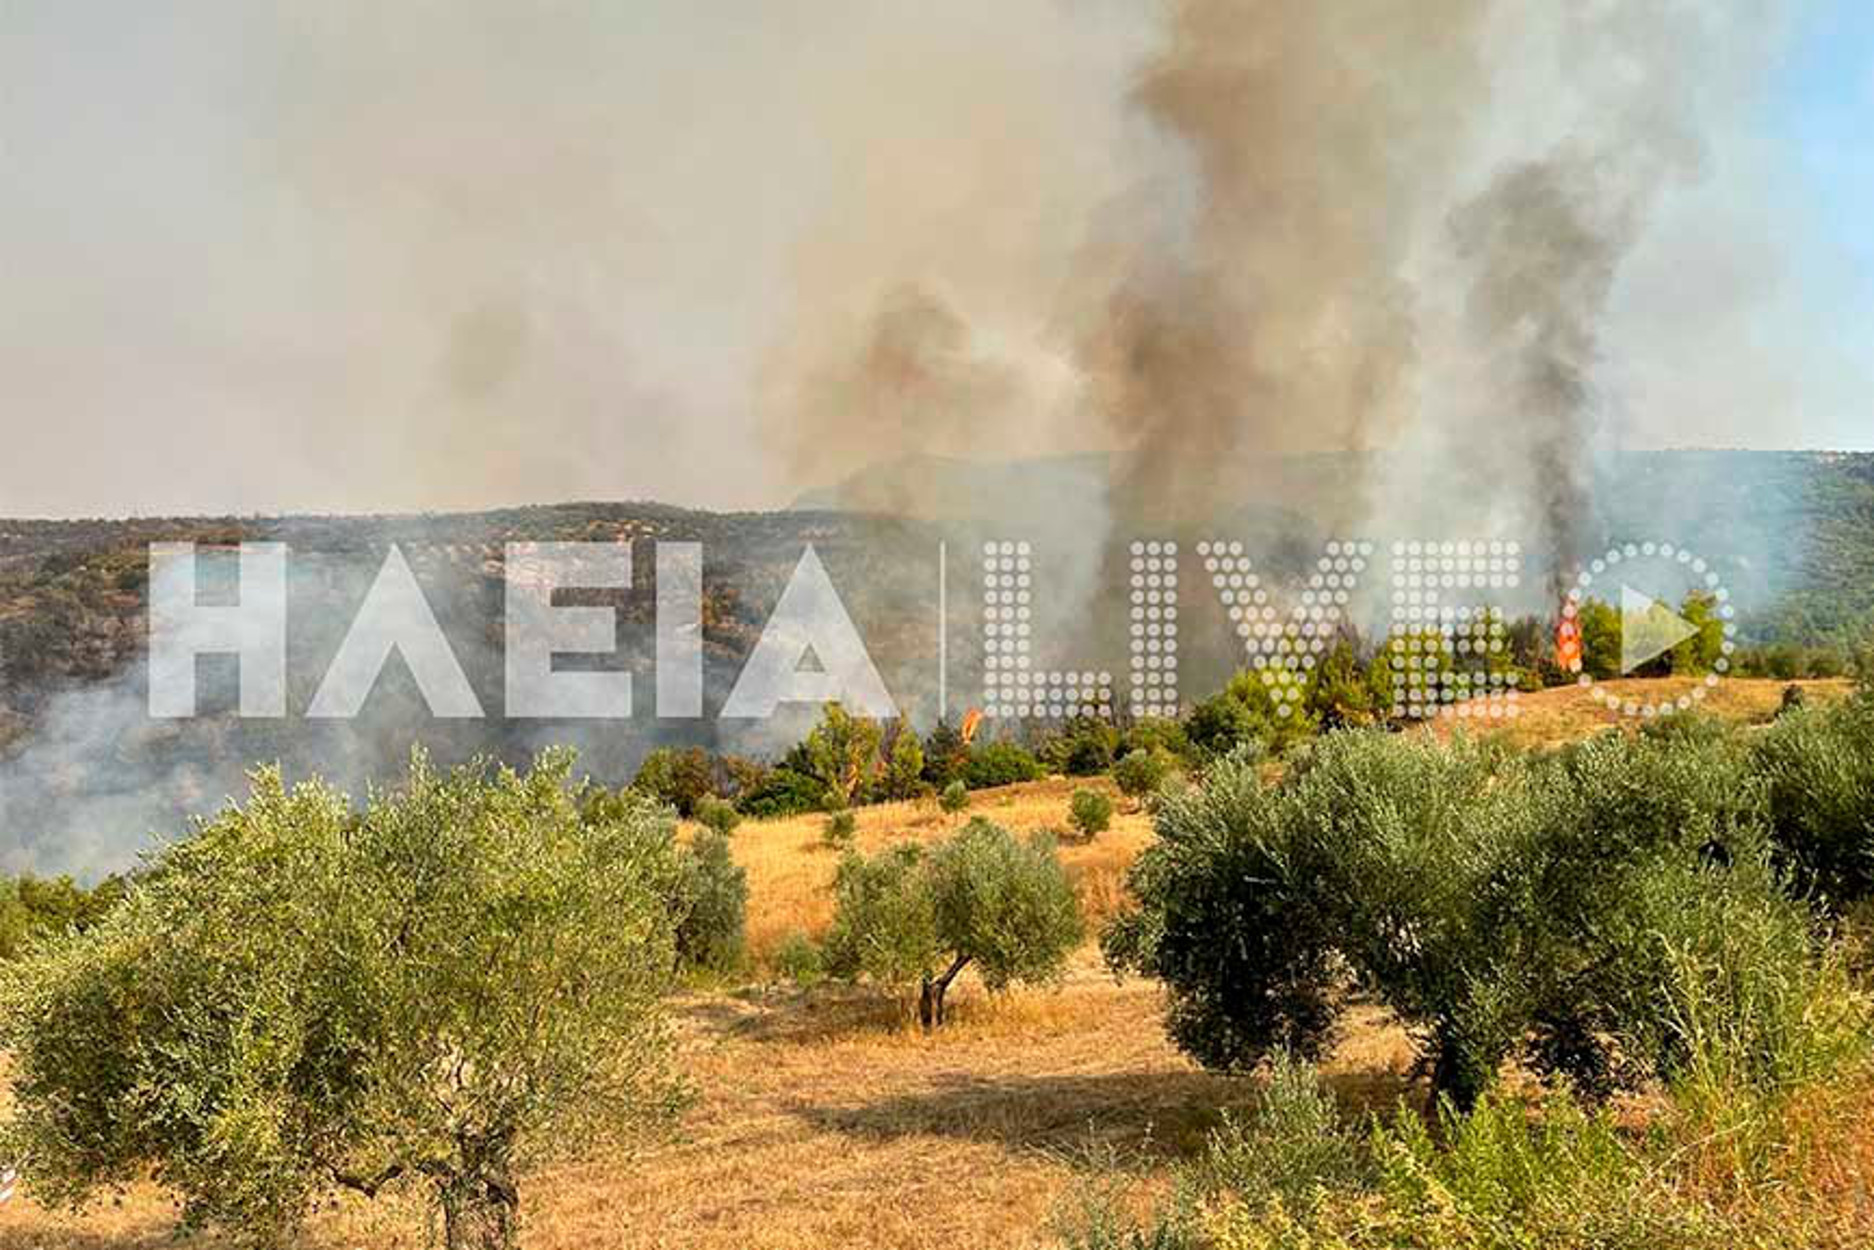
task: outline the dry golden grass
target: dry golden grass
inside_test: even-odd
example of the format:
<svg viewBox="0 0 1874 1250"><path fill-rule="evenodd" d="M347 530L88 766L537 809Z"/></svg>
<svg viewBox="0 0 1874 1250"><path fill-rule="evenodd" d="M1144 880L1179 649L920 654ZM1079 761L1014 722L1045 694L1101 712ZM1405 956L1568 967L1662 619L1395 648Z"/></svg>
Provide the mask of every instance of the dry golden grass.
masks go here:
<svg viewBox="0 0 1874 1250"><path fill-rule="evenodd" d="M977 984L963 985L954 1023L936 1036L924 1036L892 1005L847 989L694 996L680 1004L683 1056L699 1095L676 1138L630 1157L609 1154L532 1177L524 1189L525 1245L536 1250L672 1247L929 1247L1030 1245L1043 1241L1048 1211L1098 1150L1117 1149L1150 1173L1195 1147L1222 1109L1246 1097L1245 1083L1201 1072L1163 1040L1157 989L1142 981L1113 982L1087 951L1059 987L990 999ZM147 1186L78 1220L42 1212L22 1200L0 1210L0 1246L77 1250L151 1250L169 1244L170 1209ZM1330 1069L1351 1108L1382 1108L1404 1090L1412 1054L1403 1036L1373 1010L1360 1009ZM314 1220L313 1245L421 1247L425 1229L413 1204L345 1202Z"/></svg>
<svg viewBox="0 0 1874 1250"><path fill-rule="evenodd" d="M1104 778L1057 779L975 792L967 812L954 816L943 813L934 799L885 804L855 809L857 848L869 854L902 841L926 842L949 836L972 816L983 816L1019 834L1039 829L1068 830L1067 812L1071 793L1082 786L1101 789L1116 800L1112 828L1089 842L1062 837L1061 857L1073 879L1091 924L1097 924L1117 906L1122 892L1124 871L1151 837L1150 822ZM832 884L840 853L823 844L824 814L766 822L746 822L734 833L734 857L749 873L748 939L751 955L761 964L790 932L801 932L818 939L830 923L833 909Z"/></svg>
<svg viewBox="0 0 1874 1250"><path fill-rule="evenodd" d="M1458 732L1498 735L1511 744L1523 748L1551 746L1612 729L1636 726L1640 720L1615 713L1579 687L1567 686L1521 695L1518 715L1500 721L1446 716L1429 723L1429 730L1445 736ZM1767 723L1775 717L1786 686L1800 686L1809 700L1843 697L1852 686L1844 680L1786 682L1766 679L1729 679L1710 687L1698 707L1727 721L1749 724ZM1623 701L1659 705L1687 694L1700 684L1700 678L1623 678L1597 683L1600 690Z"/></svg>

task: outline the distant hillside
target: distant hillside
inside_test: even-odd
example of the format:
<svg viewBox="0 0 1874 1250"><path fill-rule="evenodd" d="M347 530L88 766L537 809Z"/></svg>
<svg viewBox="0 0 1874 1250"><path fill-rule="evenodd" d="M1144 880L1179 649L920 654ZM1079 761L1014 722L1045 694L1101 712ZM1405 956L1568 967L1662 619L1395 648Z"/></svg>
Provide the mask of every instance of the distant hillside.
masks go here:
<svg viewBox="0 0 1874 1250"><path fill-rule="evenodd" d="M1127 653L1126 570L1124 518L1094 530L1074 502L1103 489L1104 461L1084 458L993 466L925 459L881 468L781 513L714 514L641 503L580 503L455 515L0 522L0 871L120 868L150 830L169 831L242 789L253 761L280 761L291 777L316 771L354 789L387 773L419 742L445 761L482 753L517 761L550 742L576 745L585 768L608 783L626 781L649 746L678 740L743 754L774 754L794 742L806 720L740 724L713 719L807 543L820 553L894 698L921 724L938 715L939 545L948 543L949 600L942 628L950 715L977 699L982 668L980 545L984 537L1033 537L1044 643L1121 666ZM1669 538L1711 555L1736 597L1747 641L1844 642L1865 636L1874 617L1874 455L1662 451L1621 457L1601 484L1587 541ZM503 720L503 544L514 540L636 540L633 591L618 597L617 665L643 675L632 720L553 722ZM288 719L278 722L234 717L235 665L211 656L200 665L203 715L185 722L150 720L143 671L148 543L191 540L211 551L205 594L231 591L230 545L243 540L285 542L291 549ZM400 662L391 663L358 722L308 722L302 714L391 543L404 550L488 718L434 720ZM1274 583L1285 583L1318 557L1358 463L1332 456L1284 462L1268 489L1205 531L1243 539ZM689 722L652 719L654 540L704 543L705 718ZM1185 694L1214 687L1242 655L1215 594L1195 575L1182 587ZM1550 611L1534 578L1522 611Z"/></svg>
<svg viewBox="0 0 1874 1250"><path fill-rule="evenodd" d="M1861 640L1874 620L1874 453L1681 450L1623 453L1602 469L1594 484L1596 515L1584 519L1583 538L1591 554L1617 541L1656 539L1693 546L1719 564L1745 612L1747 630L1755 641L1812 644ZM1089 455L1009 463L983 463L954 458L917 457L873 467L845 481L802 496L798 506L896 513L939 523L998 517L1042 527L1057 523L1062 501L1105 490L1115 468L1107 456ZM1289 458L1238 472L1249 485L1238 508L1209 520L1211 534L1286 540L1303 548L1348 524L1366 536L1384 538L1360 512L1357 486L1373 469L1370 455L1349 453ZM1150 516L1129 523L1150 527Z"/></svg>

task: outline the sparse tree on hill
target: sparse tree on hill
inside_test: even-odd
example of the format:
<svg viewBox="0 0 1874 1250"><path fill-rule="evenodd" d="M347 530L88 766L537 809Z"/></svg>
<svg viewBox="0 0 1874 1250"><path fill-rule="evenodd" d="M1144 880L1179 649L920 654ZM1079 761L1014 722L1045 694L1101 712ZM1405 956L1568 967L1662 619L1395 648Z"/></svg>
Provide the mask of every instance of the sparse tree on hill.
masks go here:
<svg viewBox="0 0 1874 1250"><path fill-rule="evenodd" d="M1175 759L1161 748L1133 750L1115 763L1111 772L1115 782L1123 794L1139 804L1160 788L1175 769Z"/></svg>
<svg viewBox="0 0 1874 1250"><path fill-rule="evenodd" d="M876 770L882 737L880 726L874 721L851 716L838 702L826 704L822 720L810 733L802 746L812 772L837 799L840 807L851 805L871 782Z"/></svg>
<svg viewBox="0 0 1874 1250"><path fill-rule="evenodd" d="M949 840L927 851L908 844L870 858L850 853L839 868L835 922L827 942L828 968L845 977L863 976L893 989L918 986L920 1023L929 1030L944 1024L946 992L964 968L974 966L992 993L1016 982L1040 982L1055 978L1083 932L1076 899L1050 839L1041 834L1024 843L998 827L978 818Z"/></svg>
<svg viewBox="0 0 1874 1250"><path fill-rule="evenodd" d="M886 788L890 798L900 800L915 798L925 787L923 776L925 756L917 734L902 717L895 726L888 753Z"/></svg>

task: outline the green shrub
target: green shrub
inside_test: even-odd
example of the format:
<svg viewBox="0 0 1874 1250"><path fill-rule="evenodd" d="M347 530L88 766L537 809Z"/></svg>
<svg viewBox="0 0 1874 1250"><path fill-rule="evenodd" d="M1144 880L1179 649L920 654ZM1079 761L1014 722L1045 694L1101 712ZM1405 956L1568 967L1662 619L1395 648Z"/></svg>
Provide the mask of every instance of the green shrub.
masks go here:
<svg viewBox="0 0 1874 1250"><path fill-rule="evenodd" d="M818 779L788 767L779 767L770 771L755 788L738 799L737 805L745 816L762 820L786 818L824 809L830 793Z"/></svg>
<svg viewBox="0 0 1874 1250"><path fill-rule="evenodd" d="M826 975L824 954L820 946L801 931L789 932L776 949L772 959L773 969L779 976L804 988L819 983Z"/></svg>
<svg viewBox="0 0 1874 1250"><path fill-rule="evenodd" d="M1779 863L1789 871L1798 889L1816 896L1828 907L1838 911L1874 894L1874 696L1859 694L1831 706L1803 707L1788 711L1759 736L1754 754L1755 768L1765 780Z"/></svg>
<svg viewBox="0 0 1874 1250"><path fill-rule="evenodd" d="M1113 813L1113 803L1106 795L1096 790L1084 788L1075 790L1070 800L1070 821L1083 837L1091 838L1108 829Z"/></svg>
<svg viewBox="0 0 1874 1250"><path fill-rule="evenodd" d="M1052 770L1072 776L1093 776L1106 772L1111 768L1119 740L1118 731L1105 720L1092 716L1078 716L1067 721L1059 732L1049 738L1041 754L1043 763Z"/></svg>
<svg viewBox="0 0 1874 1250"><path fill-rule="evenodd" d="M1330 1037L1335 1016L1338 967L1330 902L1312 886L1276 796L1261 780L1261 750L1253 745L1213 764L1204 784L1167 798L1157 817L1158 839L1137 858L1127 881L1140 906L1114 917L1101 939L1108 964L1163 980L1168 988L1166 1028L1176 1044L1206 1066L1227 1070L1247 1070L1272 1051L1318 1056Z"/></svg>
<svg viewBox="0 0 1874 1250"><path fill-rule="evenodd" d="M706 796L697 803L695 810L695 819L704 826L725 839L732 835L741 822L742 816L731 803L713 796Z"/></svg>
<svg viewBox="0 0 1874 1250"><path fill-rule="evenodd" d="M947 722L938 722L923 743L923 780L939 792L963 776L970 751L958 730Z"/></svg>
<svg viewBox="0 0 1874 1250"><path fill-rule="evenodd" d="M818 779L832 798L842 807L864 799L872 790L880 769L879 753L884 731L877 721L852 716L837 701L825 705L822 719L800 745L811 775Z"/></svg>
<svg viewBox="0 0 1874 1250"><path fill-rule="evenodd" d="M848 978L863 976L894 990L919 985L919 1019L928 1029L943 1025L947 989L964 968L974 966L989 991L997 993L1012 983L1045 981L1056 977L1082 932L1076 899L1050 839L1041 836L1020 843L1005 830L979 819L927 852L908 844L869 858L848 852L836 880L836 914L827 944L829 970Z"/></svg>
<svg viewBox="0 0 1874 1250"><path fill-rule="evenodd" d="M256 774L251 796L162 850L150 873L97 925L32 952L0 981L0 1035L9 1054L12 1102L0 1151L32 1162L24 1179L46 1203L79 1203L97 1191L151 1178L179 1196L184 1225L217 1224L243 1245L301 1244L301 1216L336 1187L416 1189L434 1204L447 1245L512 1245L521 1183L551 1156L664 1116L676 1105L662 1003L669 989L673 946L669 899L677 879L671 822L658 804L633 798L586 819L569 784L570 754L548 753L526 775L479 764L439 775L419 756L399 789L373 792L363 812L318 782L288 790L275 770Z"/></svg>
<svg viewBox="0 0 1874 1250"><path fill-rule="evenodd" d="M1202 762L1203 756L1191 742L1183 725L1175 720L1163 718L1143 718L1133 723L1125 733L1119 755L1123 756L1137 751L1162 752L1172 758L1175 766L1194 768Z"/></svg>
<svg viewBox="0 0 1874 1250"><path fill-rule="evenodd" d="M1342 732L1311 745L1277 786L1264 786L1252 761L1224 761L1200 790L1164 802L1158 816L1159 841L1136 861L1129 884L1139 909L1117 918L1105 937L1108 960L1166 980L1172 1037L1207 1065L1241 1069L1277 1048L1317 1055L1338 1011L1336 968L1347 968L1409 1027L1430 1057L1435 1087L1467 1107L1512 1054L1596 1090L1673 1072L1667 933L1722 902L1737 931L1783 935L1755 949L1713 942L1693 946L1730 978L1770 977L1801 981L1814 966L1803 909L1781 894L1771 867L1763 795L1732 738L1607 735L1536 763L1460 740L1452 745L1371 732Z"/></svg>
<svg viewBox="0 0 1874 1250"><path fill-rule="evenodd" d="M841 810L829 813L823 829L822 840L827 846L839 849L850 847L856 838L856 816L851 810Z"/></svg>
<svg viewBox="0 0 1874 1250"><path fill-rule="evenodd" d="M1033 754L1017 744L1009 742L992 742L974 748L965 764L964 779L968 788L974 790L1008 785L1038 780L1045 776L1045 769Z"/></svg>
<svg viewBox="0 0 1874 1250"><path fill-rule="evenodd" d="M1343 1123L1332 1096L1311 1065L1284 1054L1278 1054L1246 1117L1225 1113L1221 1127L1207 1140L1205 1151L1193 1170L1193 1178L1205 1194L1227 1194L1254 1210L1277 1198L1296 1211L1309 1206L1321 1190L1353 1190L1369 1179L1370 1169L1360 1143Z"/></svg>
<svg viewBox="0 0 1874 1250"><path fill-rule="evenodd" d="M1206 759L1217 759L1253 742L1277 753L1311 736L1318 727L1319 717L1304 701L1284 715L1267 679L1275 670L1248 670L1238 672L1221 692L1194 707L1184 726L1191 746Z"/></svg>
<svg viewBox="0 0 1874 1250"><path fill-rule="evenodd" d="M683 817L693 817L701 800L715 793L715 766L708 752L701 747L681 748L657 748L646 755L632 783L632 788L671 806Z"/></svg>
<svg viewBox="0 0 1874 1250"><path fill-rule="evenodd" d="M938 956L938 934L930 895L922 877L924 850L915 843L905 843L868 857L851 850L841 860L835 880L835 915L824 946L828 973L849 980L865 979L894 990L914 984L929 971Z"/></svg>
<svg viewBox="0 0 1874 1250"><path fill-rule="evenodd" d="M745 950L745 926L748 891L745 870L734 863L729 838L707 829L698 832L690 845L679 850L680 873L672 907L677 916L676 953L681 967L727 976L740 970Z"/></svg>
<svg viewBox="0 0 1874 1250"><path fill-rule="evenodd" d="M947 784L942 791L939 800L939 805L945 813L954 815L966 810L969 805L969 791L962 780L954 780Z"/></svg>
<svg viewBox="0 0 1874 1250"><path fill-rule="evenodd" d="M1124 756L1113 765L1112 775L1121 793L1139 803L1157 791L1172 774L1176 766L1176 758L1163 748L1154 747L1149 749L1135 749Z"/></svg>
<svg viewBox="0 0 1874 1250"><path fill-rule="evenodd" d="M127 878L113 875L88 890L69 877L39 878L29 874L16 878L0 878L0 961L15 959L31 944L95 926L120 902L130 887Z"/></svg>
<svg viewBox="0 0 1874 1250"><path fill-rule="evenodd" d="M926 790L923 775L925 760L924 753L917 735L907 722L901 718L894 727L887 755L885 786L886 797L898 800L913 799Z"/></svg>

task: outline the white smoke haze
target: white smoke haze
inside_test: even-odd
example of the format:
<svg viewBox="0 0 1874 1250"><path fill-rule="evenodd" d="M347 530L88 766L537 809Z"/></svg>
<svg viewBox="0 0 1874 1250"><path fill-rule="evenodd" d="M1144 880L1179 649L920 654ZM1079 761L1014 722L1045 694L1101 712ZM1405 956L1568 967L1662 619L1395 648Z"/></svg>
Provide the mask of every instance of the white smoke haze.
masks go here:
<svg viewBox="0 0 1874 1250"><path fill-rule="evenodd" d="M812 6L257 6L210 0L187 12L36 0L9 6L0 53L5 194L0 196L0 412L11 453L0 467L0 511L31 515L456 509L545 499L649 497L713 507L765 507L907 451L999 456L1145 450L1133 482L1173 487L1222 458L1301 447L1383 443L1424 412L1434 249L1447 215L1511 165L1548 160L1565 141L1591 152L1645 150L1656 182L1602 313L1610 344L1595 372L1634 397L1633 437L1644 444L1771 441L1761 410L1839 413L1866 376L1831 325L1842 302L1778 290L1803 210L1778 200L1775 150L1750 105L1797 5L1432 0L1415 3L956 3L934 9L840 1ZM1778 349L1714 353L1684 325L1696 317L1728 344Z"/></svg>

